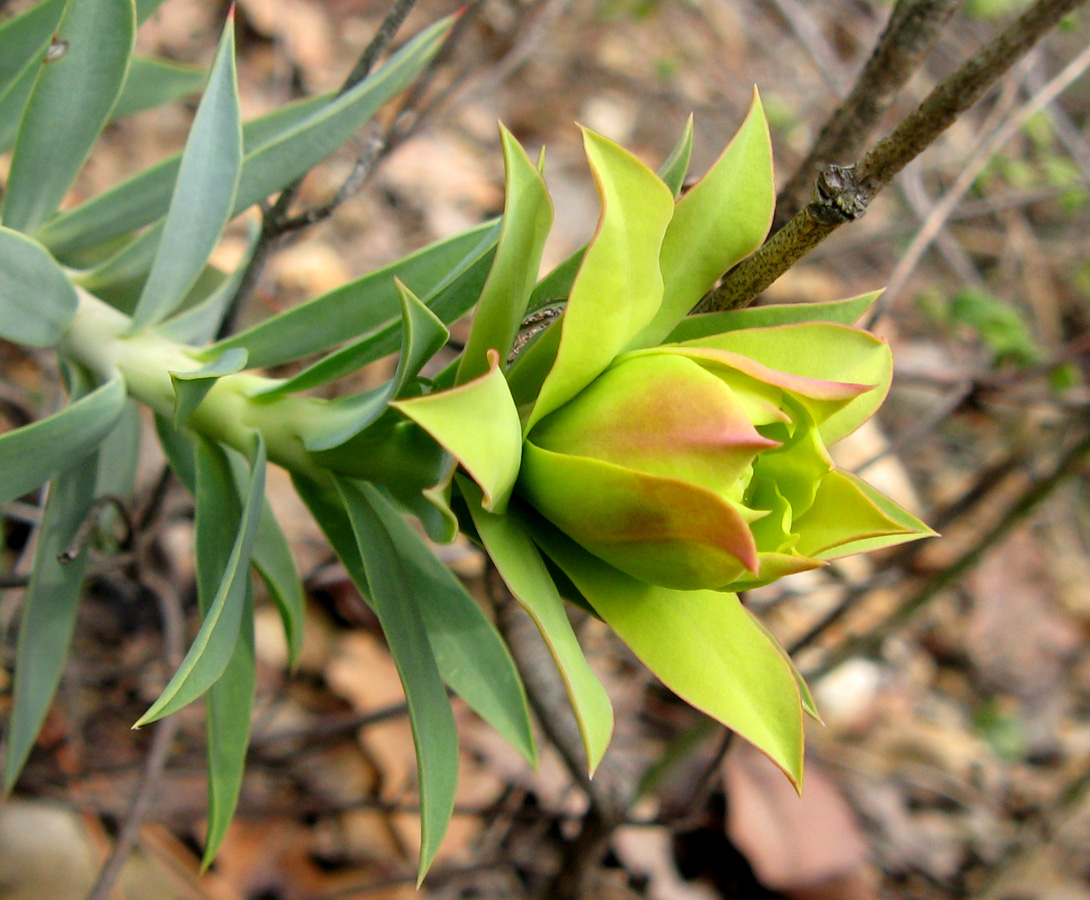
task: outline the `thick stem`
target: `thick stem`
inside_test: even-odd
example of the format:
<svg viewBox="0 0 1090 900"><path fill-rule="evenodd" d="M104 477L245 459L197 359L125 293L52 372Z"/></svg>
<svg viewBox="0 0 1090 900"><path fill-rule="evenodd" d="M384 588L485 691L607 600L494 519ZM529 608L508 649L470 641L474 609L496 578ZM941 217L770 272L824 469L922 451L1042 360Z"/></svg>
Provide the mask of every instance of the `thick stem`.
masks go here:
<svg viewBox="0 0 1090 900"><path fill-rule="evenodd" d="M700 311L728 310L747 306L768 286L840 226L862 216L873 197L974 103L1065 15L1084 4L1087 0L1038 0L941 84L908 116L854 167L828 166L820 175L811 201L755 253L738 265L699 306Z"/></svg>
<svg viewBox="0 0 1090 900"><path fill-rule="evenodd" d="M176 393L170 372L192 372L204 364L194 357L192 349L151 332L131 332L132 319L89 294L81 291L79 308L57 351L74 359L104 380L120 374L130 395L166 418L173 418ZM289 396L263 401L250 396L274 381L248 372L220 377L186 423L190 428L248 454L252 448L253 432L260 431L265 439L270 460L290 470L323 481L324 471L304 447L302 434L317 423L328 403L316 398Z"/></svg>

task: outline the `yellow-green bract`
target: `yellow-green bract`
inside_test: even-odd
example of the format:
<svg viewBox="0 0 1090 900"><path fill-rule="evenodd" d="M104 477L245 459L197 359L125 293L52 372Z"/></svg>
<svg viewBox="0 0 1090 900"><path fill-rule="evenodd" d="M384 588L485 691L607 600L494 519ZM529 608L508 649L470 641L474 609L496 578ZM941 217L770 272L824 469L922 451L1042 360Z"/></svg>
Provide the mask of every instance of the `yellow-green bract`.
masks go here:
<svg viewBox="0 0 1090 900"><path fill-rule="evenodd" d="M609 738L609 725L596 684L588 684L563 651L569 640L555 613L560 598L543 559L564 573L567 593L605 620L670 688L765 751L797 785L802 777L802 709L811 709L805 688L780 647L739 603L734 592L824 564L830 558L891 545L932 533L920 521L866 484L834 466L826 448L872 416L888 392L893 364L886 343L851 325L874 297L821 305L772 307L681 320L723 272L761 245L770 224L774 197L768 131L757 97L741 129L709 172L681 199L636 157L600 136L585 131L584 143L603 207L598 227L573 280L564 317L504 371L513 330L495 323L525 309L541 247L527 236L545 231L552 217L538 170L505 133L509 201L494 274L474 325L463 384L393 404L428 432L455 458L464 474L453 483L469 507L473 527L514 594L533 615L565 676L593 770Z"/></svg>

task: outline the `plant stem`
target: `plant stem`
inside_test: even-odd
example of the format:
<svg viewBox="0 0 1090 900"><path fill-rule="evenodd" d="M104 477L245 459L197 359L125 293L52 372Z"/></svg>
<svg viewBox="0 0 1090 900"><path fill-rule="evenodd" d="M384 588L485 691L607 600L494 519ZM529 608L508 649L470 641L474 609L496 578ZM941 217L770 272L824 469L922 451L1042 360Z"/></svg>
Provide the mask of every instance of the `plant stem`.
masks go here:
<svg viewBox="0 0 1090 900"><path fill-rule="evenodd" d="M857 158L874 127L904 85L919 68L943 27L960 4L959 0L899 0L873 52L848 95L828 120L806 158L800 164L777 198L776 217L773 227L776 231L803 206L815 176L829 163L844 163Z"/></svg>
<svg viewBox="0 0 1090 900"><path fill-rule="evenodd" d="M854 166L827 165L820 173L811 200L760 248L728 274L721 286L707 296L698 308L703 312L747 307L763 290L843 224L862 217L873 197L973 104L1064 16L1084 4L1087 0L1037 0L1028 9L932 91L924 101Z"/></svg>

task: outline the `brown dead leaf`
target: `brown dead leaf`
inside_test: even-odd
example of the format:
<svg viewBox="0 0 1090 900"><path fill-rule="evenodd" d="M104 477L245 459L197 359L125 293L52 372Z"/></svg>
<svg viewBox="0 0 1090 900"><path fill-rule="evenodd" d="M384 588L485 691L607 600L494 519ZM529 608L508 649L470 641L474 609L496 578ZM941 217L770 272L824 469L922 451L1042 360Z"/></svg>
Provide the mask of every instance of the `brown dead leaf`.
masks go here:
<svg viewBox="0 0 1090 900"><path fill-rule="evenodd" d="M803 793L800 798L779 769L749 744L738 743L727 756L723 770L728 799L727 832L731 841L745 855L757 878L769 889L783 891L802 900L825 897L830 886L836 884L842 898L875 898L862 870L868 852L850 810L831 780L813 762L808 762Z"/></svg>

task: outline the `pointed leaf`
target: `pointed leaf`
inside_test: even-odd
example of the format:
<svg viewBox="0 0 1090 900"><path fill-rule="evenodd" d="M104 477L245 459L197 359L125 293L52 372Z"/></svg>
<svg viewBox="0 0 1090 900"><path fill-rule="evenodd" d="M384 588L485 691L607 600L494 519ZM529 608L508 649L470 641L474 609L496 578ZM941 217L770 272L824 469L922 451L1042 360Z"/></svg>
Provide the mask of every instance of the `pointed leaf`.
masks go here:
<svg viewBox="0 0 1090 900"><path fill-rule="evenodd" d="M97 451L86 454L52 483L42 522L29 585L23 604L15 663L15 676L11 711L8 719L3 772L3 792L10 793L34 744L60 680L75 624L81 585L87 562L86 548L70 562L61 562L59 556L71 546L94 501Z"/></svg>
<svg viewBox="0 0 1090 900"><path fill-rule="evenodd" d="M241 519L237 532L230 537L231 550L227 566L220 576L217 593L209 605L198 633L178 670L154 704L138 721L134 727L139 727L176 711L201 696L223 673L235 649L250 579L249 566L263 499L266 456L264 441L258 433L251 469L251 478L243 501ZM234 482L226 452L218 445L203 439L198 443L197 464L197 516L231 520L223 514L223 504L235 496Z"/></svg>
<svg viewBox="0 0 1090 900"><path fill-rule="evenodd" d="M659 169L659 176L670 189L676 199L680 195L688 170L691 158L694 132L693 125L693 116L689 115L680 137L668 158Z"/></svg>
<svg viewBox="0 0 1090 900"><path fill-rule="evenodd" d="M527 699L514 662L500 635L459 581L431 550L403 518L376 498L374 502L405 566L418 588L415 599L443 680L476 712L510 743L532 765L537 761Z"/></svg>
<svg viewBox="0 0 1090 900"><path fill-rule="evenodd" d="M133 315L133 329L145 327L162 320L176 308L198 277L232 213L242 165L242 131L234 53L234 17L231 13L224 29L208 81L187 139L170 205L151 268Z"/></svg>
<svg viewBox="0 0 1090 900"><path fill-rule="evenodd" d="M213 862L236 810L244 773L250 737L252 710L256 679L252 590L248 588L236 647L222 675L208 690L206 702L206 717L209 809L205 847L201 865L204 870Z"/></svg>
<svg viewBox="0 0 1090 900"><path fill-rule="evenodd" d="M268 388L263 392L264 396L272 397L314 388L353 373L363 366L396 350L401 340L401 328L399 320L391 320L372 332L325 357L279 385ZM443 322L449 324L457 320L473 306L486 279L493 253L495 239L490 231L476 247L452 269L448 270L438 284L427 294L422 296L423 303Z"/></svg>
<svg viewBox="0 0 1090 900"><path fill-rule="evenodd" d="M366 575L367 595L377 615L404 686L417 756L421 817L421 847L417 882L423 879L437 851L452 814L458 769L458 742L454 719L415 597L425 588L401 555L388 526L392 514L384 505L376 489L368 484L337 481L337 486L349 518Z"/></svg>
<svg viewBox="0 0 1090 900"><path fill-rule="evenodd" d="M406 287L399 281L395 283L402 303L402 349L394 377L379 389L363 394L331 401L321 419L320 429L303 432L304 445L308 451L327 450L342 444L377 420L387 408L391 400L400 395L411 380L417 376L421 368L446 342L449 332L440 320Z"/></svg>
<svg viewBox="0 0 1090 900"><path fill-rule="evenodd" d="M581 734L588 763L588 774L593 774L607 748L613 730L613 710L605 690L587 663L565 611L564 604L540 555L518 517L512 512L502 516L486 512L481 506L482 493L472 482L459 478L459 483L468 504L473 521L484 546L513 595L534 622L546 644L563 679Z"/></svg>
<svg viewBox="0 0 1090 900"><path fill-rule="evenodd" d="M110 431L121 412L125 399L125 387L120 377L116 377L50 417L0 435L0 503L5 503L37 487L97 446Z"/></svg>
<svg viewBox="0 0 1090 900"><path fill-rule="evenodd" d="M64 259L77 252L124 236L155 221L167 213L182 158L179 152L167 158L54 218L36 233L36 237L55 254ZM293 129L330 101L330 95L324 94L294 102L248 122L243 127L243 145L246 154Z"/></svg>
<svg viewBox="0 0 1090 900"><path fill-rule="evenodd" d="M501 126L501 135L506 171L506 201L498 247L489 276L480 297L458 371L457 383L463 383L485 374L489 367L488 350L494 350L504 359L509 353L525 313L530 294L536 282L544 245L552 223L552 208L547 189L540 173L513 135Z"/></svg>
<svg viewBox="0 0 1090 900"><path fill-rule="evenodd" d="M65 0L46 0L4 23L0 28L0 152L7 150L14 142L25 107L38 74L42 59L66 6Z"/></svg>
<svg viewBox="0 0 1090 900"><path fill-rule="evenodd" d="M596 234L586 252L567 305L557 357L545 381L526 426L527 431L544 416L563 405L606 368L612 360L655 315L662 298L662 279L659 273L658 258L664 234L674 208L671 191L650 169L623 148L591 132L584 131L584 145L601 198L602 210Z"/></svg>
<svg viewBox="0 0 1090 900"><path fill-rule="evenodd" d="M111 113L111 120L116 121L145 110L161 106L199 92L205 83L206 73L199 67L181 64L166 60L134 55L131 60L129 69L119 98Z"/></svg>
<svg viewBox="0 0 1090 900"><path fill-rule="evenodd" d="M701 338L737 330L809 322L827 322L852 325L860 320L882 292L874 291L850 299L828 302L809 302L750 307L728 311L688 316L679 323L665 340L669 343L695 341Z"/></svg>
<svg viewBox="0 0 1090 900"><path fill-rule="evenodd" d="M351 90L319 108L314 114L246 155L231 215L236 215L302 176L341 145L385 103L409 84L437 52L453 21L449 16L427 29L407 44L375 73ZM114 257L84 276L81 282L94 294L119 281L142 277L149 267L162 229L161 223L147 230Z"/></svg>
<svg viewBox="0 0 1090 900"><path fill-rule="evenodd" d="M49 253L35 241L11 229L0 227L0 337L20 344L42 347L55 346L69 325L78 305L78 297L71 283Z"/></svg>
<svg viewBox="0 0 1090 900"><path fill-rule="evenodd" d="M761 628L757 627L735 595L706 590L677 591L634 580L598 560L550 527L541 527L533 535L603 619L663 683L690 704L731 728L775 761L797 788L801 783L803 759L802 713L799 690L791 669Z"/></svg>
<svg viewBox="0 0 1090 900"><path fill-rule="evenodd" d="M169 372L175 392L174 427L179 428L185 423L220 377L242 371L247 366L247 355L245 350L235 349L226 351L199 369L181 372Z"/></svg>
<svg viewBox="0 0 1090 900"><path fill-rule="evenodd" d="M256 678L254 647L252 583L246 578L241 605L241 616L236 639L223 673L208 689L206 708L209 813L202 866L207 867L215 856L236 807L246 759ZM224 472L222 450L207 443L197 454L202 466L198 478L198 508L195 534L198 598L203 619L207 617L215 604L223 573L229 569L234 540L242 525L243 509L237 488L239 467L246 468L233 454L227 459L229 470ZM222 491L215 506L209 505L208 494L209 489ZM242 485L249 476L244 471Z"/></svg>
<svg viewBox="0 0 1090 900"><path fill-rule="evenodd" d="M813 503L806 513L795 521L793 529L802 535L797 550L801 554L826 559L834 559L857 553L881 549L936 534L931 529L910 513L857 477L841 470L834 470L822 478Z"/></svg>
<svg viewBox="0 0 1090 900"><path fill-rule="evenodd" d="M771 224L775 198L770 137L759 98L755 90L751 108L740 129L706 175L680 199L662 246L661 265L664 286L663 302L653 320L628 346L632 349L657 345L683 319L702 297L728 269L760 246Z"/></svg>
<svg viewBox="0 0 1090 900"><path fill-rule="evenodd" d="M6 191L0 213L7 228L32 233L56 210L82 166L107 119L124 82L135 31L135 13L132 0L69 0L52 44L64 54L43 63L31 93L14 148Z"/></svg>
<svg viewBox="0 0 1090 900"><path fill-rule="evenodd" d="M488 373L472 381L447 391L396 402L392 405L423 428L458 461L483 490L485 510L500 513L504 511L519 471L522 449L522 438L519 417L494 351L490 351L491 368Z"/></svg>
<svg viewBox="0 0 1090 900"><path fill-rule="evenodd" d="M395 280L399 280L418 297L428 298L465 260L476 260L497 240L498 224L489 222L452 237L432 244L396 262L295 307L215 344L208 352L237 347L245 348L250 355L250 364L256 368L267 368L327 350L347 340L373 335L385 327L400 323L402 301Z"/></svg>
<svg viewBox="0 0 1090 900"><path fill-rule="evenodd" d="M399 549L405 548L403 559L421 581L432 586L418 595L419 610L443 680L479 715L508 740L517 751L529 760L535 759L536 751L524 714L524 694L518 674L502 640L461 585L435 558L431 552L402 521L400 526L393 524L391 532ZM295 475L295 486L360 591L367 593L367 579L354 534L344 508L333 496L311 481ZM399 520L394 515L385 518L392 523Z"/></svg>
<svg viewBox="0 0 1090 900"><path fill-rule="evenodd" d="M724 350L759 361L762 365L777 371L826 381L862 385L873 385L874 389L862 393L819 424L819 433L827 446L851 433L874 414L886 397L892 378L892 353L884 341L863 330L826 322L805 322L764 328L747 328L705 337L684 346L703 347Z"/></svg>

